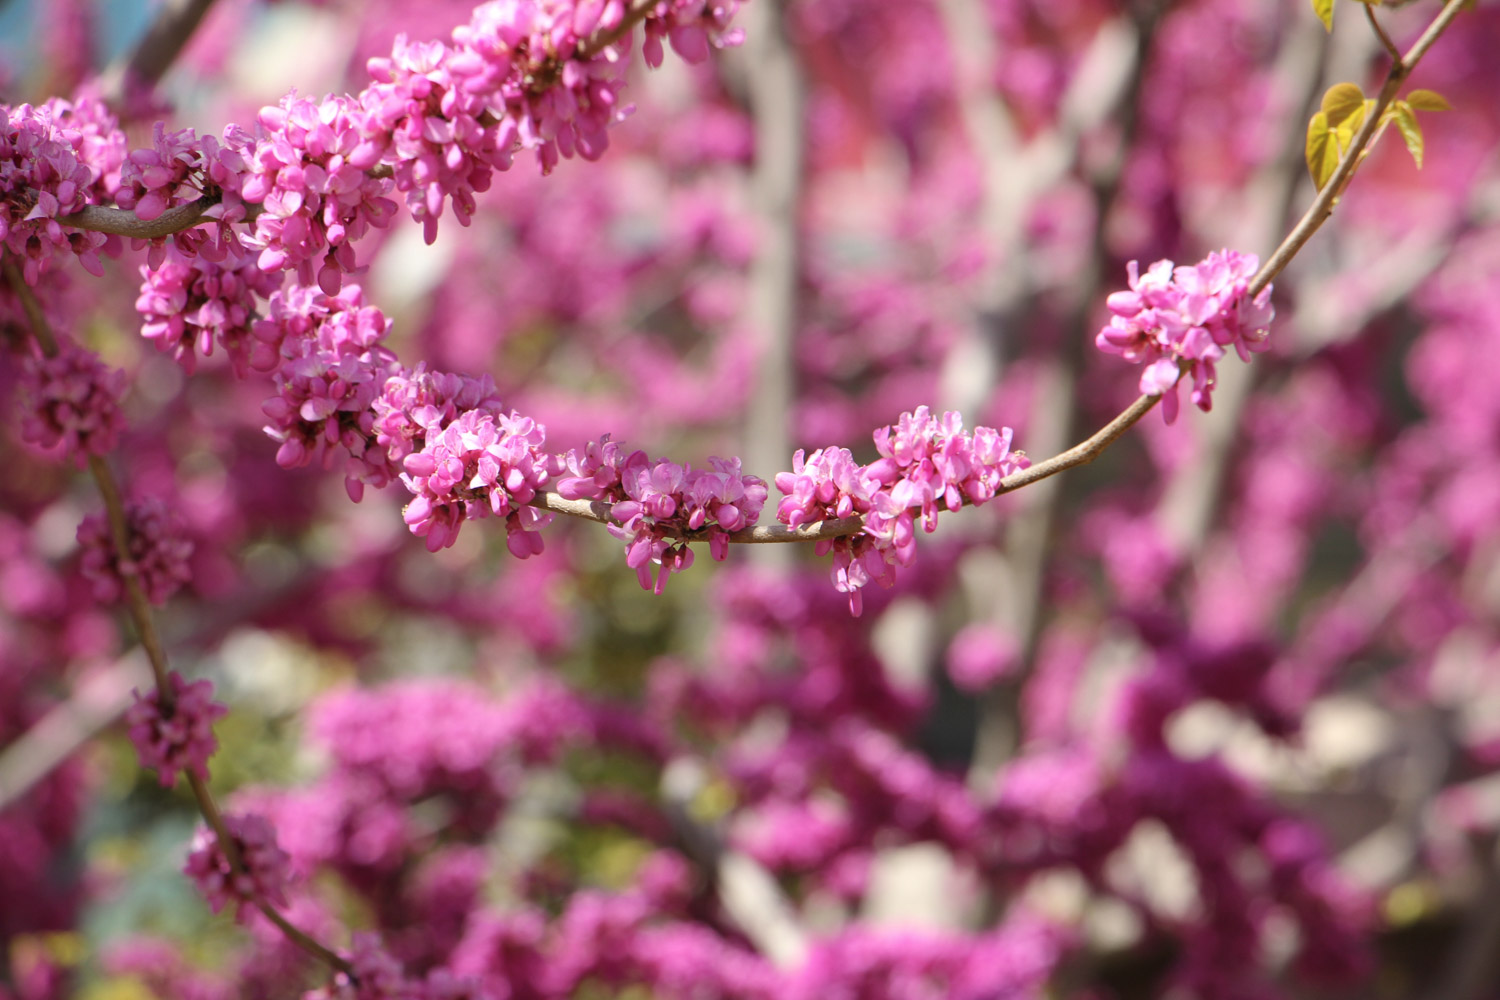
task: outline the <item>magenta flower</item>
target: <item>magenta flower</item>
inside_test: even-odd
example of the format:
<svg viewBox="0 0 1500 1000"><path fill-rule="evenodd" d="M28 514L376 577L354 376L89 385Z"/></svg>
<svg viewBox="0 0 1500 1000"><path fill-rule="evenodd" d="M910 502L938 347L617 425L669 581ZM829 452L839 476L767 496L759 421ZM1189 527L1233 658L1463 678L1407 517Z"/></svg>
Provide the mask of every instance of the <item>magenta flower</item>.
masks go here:
<svg viewBox="0 0 1500 1000"><path fill-rule="evenodd" d="M187 684L175 670L168 675L171 709L164 711L160 690L154 689L143 698L137 691L134 704L126 711L125 722L142 766L157 770L162 787L172 787L179 771L187 771L205 782L208 778L208 761L218 747L212 728L215 721L228 713L225 706L212 700L212 684L204 678Z"/></svg>
<svg viewBox="0 0 1500 1000"><path fill-rule="evenodd" d="M521 559L543 552L543 541L536 529L550 523L552 515L527 505L562 467L561 461L545 453L545 427L518 413L497 414L479 409L466 411L445 426L431 425L427 428L422 449L404 456L401 480L415 497L405 508L404 519L414 534L425 539L429 552L453 545L463 521L495 515L506 519L509 551Z"/></svg>
<svg viewBox="0 0 1500 1000"><path fill-rule="evenodd" d="M278 393L263 403L262 410L270 420L264 431L280 444L275 460L286 469L319 461L327 469L342 457L346 474L345 485L351 499L358 502L367 483L380 489L396 476L396 467L376 438L374 405L389 377L400 370L394 355L380 344L391 324L377 308L362 306L362 290L352 284L335 296L298 286L272 297L269 317L254 324L253 335L261 342L252 360L262 359L274 344L281 363L273 379Z"/></svg>
<svg viewBox="0 0 1500 1000"><path fill-rule="evenodd" d="M424 449L428 429L445 427L466 411L477 410L497 416L505 412L492 378L487 375L476 377L452 373L427 371L425 363L419 363L415 370L398 372L387 379L380 394L373 402L375 439L393 463L399 462L412 452Z"/></svg>
<svg viewBox="0 0 1500 1000"><path fill-rule="evenodd" d="M707 539L712 557L719 562L727 557L730 534L756 524L769 492L763 480L743 473L739 459L709 458L709 469L696 469L663 459L651 462L641 450L623 456L621 446L606 437L588 445L582 453L572 450L562 458L571 475L559 481L559 492L572 499L590 498L612 503L611 515L617 523L608 526L613 535L626 543L627 565L636 570L642 588L661 594L671 573L689 569L694 557L686 536L690 533ZM653 581L651 566L660 566Z"/></svg>
<svg viewBox="0 0 1500 1000"><path fill-rule="evenodd" d="M1023 454L1011 451L1012 430L980 427L969 435L955 411L937 418L924 406L902 415L897 424L878 430L872 435L881 458L867 466L858 466L847 449L822 449L805 458L801 449L795 454L793 472L778 473L775 483L785 495L778 507L778 519L792 527L858 515L865 519L861 533L817 542L818 554L834 553L833 582L839 592L849 594L851 612L857 616L862 608L861 589L873 581L887 587L894 585L896 565L910 566L915 558L916 519L919 514L926 532L936 530L939 502L953 511L968 503L980 505L996 495L1005 477L1030 465Z"/></svg>
<svg viewBox="0 0 1500 1000"><path fill-rule="evenodd" d="M260 250L258 265L265 271L293 270L302 285L319 287L330 296L341 290L344 275L357 270L353 243L373 228L386 228L397 207L386 195L391 182L366 172L373 163L355 163L350 158L364 140L365 111L350 97L329 97L320 104L305 98L287 97L276 108L263 108L258 119L265 133L255 146L238 192L245 202L262 205L250 243Z"/></svg>
<svg viewBox="0 0 1500 1000"><path fill-rule="evenodd" d="M90 515L81 522L76 535L82 551L80 568L84 577L92 582L96 599L103 603L112 603L124 593L126 577L135 577L151 603L161 605L182 585L192 579L188 561L193 549L193 542L181 536L181 524L159 499L146 498L126 503L125 512L129 541L129 558L123 562L118 559L106 517L103 513Z"/></svg>
<svg viewBox="0 0 1500 1000"><path fill-rule="evenodd" d="M67 229L57 221L94 201L103 172L115 170L124 144L113 121L101 107L50 100L42 105L0 106L0 244L18 261L26 283L34 287L55 258L66 253L75 256L86 271L99 277L103 272L99 254L106 242L105 234Z"/></svg>
<svg viewBox="0 0 1500 1000"><path fill-rule="evenodd" d="M1121 355L1128 361L1147 365L1139 381L1142 394L1161 396L1164 420L1174 422L1178 409L1176 386L1186 373L1193 378L1192 401L1204 411L1210 410L1216 365L1231 344L1244 360L1268 347L1268 327L1274 316L1269 285L1252 299L1248 295L1249 284L1258 267L1258 258L1229 250L1211 254L1197 265L1174 268L1170 260L1157 261L1142 276L1134 260L1127 267L1130 291L1111 293L1106 304L1114 316L1096 337L1096 345L1105 352Z"/></svg>
<svg viewBox="0 0 1500 1000"><path fill-rule="evenodd" d="M213 913L218 914L231 900L237 904L237 911L242 914L246 906L261 903L282 907L286 906L285 887L290 880L289 857L277 844L275 832L265 817L255 814L224 814L223 823L233 842L239 863L239 872L235 871L213 831L205 826L198 827L184 871L207 900Z"/></svg>
<svg viewBox="0 0 1500 1000"><path fill-rule="evenodd" d="M211 357L216 343L224 348L236 375L243 377L252 365L252 356L259 352L263 367L267 357L260 341L250 335L259 299L269 298L279 288L279 277L261 271L254 259L235 249L217 263L202 255L189 257L174 248L155 270L142 265L143 284L135 306L143 320L141 335L155 342L158 350L171 354L188 375L196 370L198 356Z"/></svg>
<svg viewBox="0 0 1500 1000"><path fill-rule="evenodd" d="M125 422L119 405L127 387L125 372L107 367L96 354L65 339L59 339L56 358L29 358L21 364L21 434L24 442L46 450L55 450L81 467L89 455L102 455L112 450Z"/></svg>

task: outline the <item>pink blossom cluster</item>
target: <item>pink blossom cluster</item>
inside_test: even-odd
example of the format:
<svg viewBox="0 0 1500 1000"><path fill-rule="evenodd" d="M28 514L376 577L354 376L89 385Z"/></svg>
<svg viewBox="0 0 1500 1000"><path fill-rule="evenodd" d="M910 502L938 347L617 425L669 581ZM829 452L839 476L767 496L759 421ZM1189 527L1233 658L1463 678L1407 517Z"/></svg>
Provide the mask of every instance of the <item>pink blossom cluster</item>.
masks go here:
<svg viewBox="0 0 1500 1000"><path fill-rule="evenodd" d="M56 450L82 467L89 455L103 455L112 449L125 421L119 405L128 385L124 371L107 367L97 354L61 337L56 357L29 357L21 364L21 433L23 441L46 450Z"/></svg>
<svg viewBox="0 0 1500 1000"><path fill-rule="evenodd" d="M230 862L214 831L205 826L198 827L184 871L206 899L213 913L218 913L232 900L240 909L262 903L283 907L287 904L285 889L290 877L288 856L277 844L275 831L263 816L256 814L224 814L223 824L233 842L238 868Z"/></svg>
<svg viewBox="0 0 1500 1000"><path fill-rule="evenodd" d="M755 525L769 493L763 479L742 473L739 459L710 458L708 470L661 459L652 462L642 450L626 454L621 446L607 438L588 445L581 453L575 448L564 457L570 476L559 480L558 491L568 499L591 499L612 502L610 532L626 543L627 565L636 570L642 588L661 594L671 572L689 569L694 558L687 539L688 533L700 533L708 540L712 558L721 561L727 557L730 534ZM660 566L653 585L651 565Z"/></svg>
<svg viewBox="0 0 1500 1000"><path fill-rule="evenodd" d="M299 285L272 296L267 316L253 325L252 334L264 345L277 345L280 362L273 379L277 394L264 402L262 410L271 421L265 432L280 444L275 461L284 468L296 468L319 460L326 469L342 456L346 474L345 483L351 499L360 500L366 482L381 488L395 477L395 467L374 441L374 404L388 376L400 368L393 354L380 345L391 324L375 306L364 306L361 288L352 284L334 296Z"/></svg>
<svg viewBox="0 0 1500 1000"><path fill-rule="evenodd" d="M431 829L413 815L413 806L440 810L447 838L461 843L486 837L502 819L524 776L523 768L555 763L563 749L594 745L623 746L612 734L613 721L568 689L552 682L533 683L502 699L478 684L453 680L410 679L374 689L345 689L327 693L312 708L308 732L330 763L329 771L310 787L238 793L235 807L269 817L297 875L309 875L323 865L333 868L375 898L394 898L406 881L412 859L432 847ZM483 851L455 856L443 881L482 880L489 867ZM433 946L442 942L436 914L442 907L410 899L407 909L433 913Z"/></svg>
<svg viewBox="0 0 1500 1000"><path fill-rule="evenodd" d="M95 202L112 199L118 189L128 152L128 140L115 115L87 84L72 100L55 97L49 99L41 106L50 112L52 123L74 149L82 162L88 166L92 180L90 195Z"/></svg>
<svg viewBox="0 0 1500 1000"><path fill-rule="evenodd" d="M1268 348L1269 325L1274 317L1270 284L1252 299L1247 292L1259 265L1258 257L1228 250L1211 254L1197 265L1174 267L1170 260L1157 261L1141 276L1136 260L1127 265L1130 290L1111 294L1106 303L1113 317L1095 338L1099 349L1147 366L1140 379L1141 393L1162 396L1163 417L1170 424L1178 413L1177 383L1185 373L1193 376L1192 400L1202 411L1210 410L1216 363L1224 357L1226 347L1233 345L1243 361Z"/></svg>
<svg viewBox="0 0 1500 1000"><path fill-rule="evenodd" d="M72 254L88 272L99 277L103 272L99 255L107 240L103 234L66 228L59 220L91 203L97 197L96 184L105 171L116 167L123 150L91 128L70 127L62 122L77 117L80 124L97 122L87 106L74 116L74 106L63 101L50 101L40 106L25 104L14 107L0 105L0 244L19 261L26 284L35 286L56 255Z"/></svg>
<svg viewBox="0 0 1500 1000"><path fill-rule="evenodd" d="M735 44L739 35L728 27L739 0L664 0L633 7L624 0L498 0L477 7L469 23L454 30L452 44L396 42L390 57L371 60L372 83L362 94L314 100L292 96L260 113L256 135L232 126L219 138L156 126L151 146L127 152L124 134L97 99L0 108L0 239L20 260L30 285L55 253L73 253L90 273L101 274L100 251L120 244L99 232L68 230L58 220L84 207L112 200L146 222L197 196L216 200L204 215L218 222L216 230L188 229L169 237L180 252L218 261L244 245L256 249L262 271L294 270L300 282L336 295L346 274L358 272L353 244L372 228L386 227L397 208L389 193L400 191L432 240L445 201L465 225L495 169L508 169L517 148L536 149L544 171L575 153L594 160L607 148L607 127L625 114L619 99L627 64L621 57L633 27L644 24L643 54L650 65L660 65L664 37L689 62L706 58L710 44ZM148 266L162 264L167 237L153 240ZM253 232L242 237L229 226L253 214Z"/></svg>
<svg viewBox="0 0 1500 1000"><path fill-rule="evenodd" d="M505 518L508 550L521 559L542 553L545 544L537 530L550 522L553 516L528 505L562 467L559 460L545 451L545 427L516 412L493 414L480 410L468 410L446 425L428 427L422 449L407 455L402 462L402 481L415 498L404 509L404 520L415 535L425 538L429 552L453 545L463 521L496 515Z"/></svg>
<svg viewBox="0 0 1500 1000"><path fill-rule="evenodd" d="M393 462L400 462L408 455L423 448L428 427L445 427L466 411L477 410L498 416L505 412L492 377L486 374L476 377L460 374L427 370L426 362L419 362L415 369L399 371L389 377L372 405L375 416L374 431L377 444L385 450Z"/></svg>
<svg viewBox="0 0 1500 1000"><path fill-rule="evenodd" d="M242 243L230 223L243 221L248 213L239 193L253 146L251 135L234 124L225 129L222 140L211 135L199 136L190 128L167 133L159 120L153 128L153 145L132 150L125 159L113 197L118 207L132 211L141 222L155 220L169 209L205 195L216 200L203 216L217 221L213 228L191 228L151 241L147 267L156 268L164 262L168 239L182 256L203 256L207 261L220 262L230 254L243 255Z"/></svg>
<svg viewBox="0 0 1500 1000"><path fill-rule="evenodd" d="M205 678L187 684L177 672L168 673L166 705L160 688L153 688L145 697L135 692L135 701L125 714L129 736L136 749L142 766L157 770L161 785L168 788L174 784L179 771L187 771L205 782L208 778L208 761L218 747L212 725L229 711L224 705L212 700L213 685Z"/></svg>
<svg viewBox="0 0 1500 1000"><path fill-rule="evenodd" d="M832 893L853 900L866 891L872 843L937 843L984 868L994 868L994 830L987 828L980 806L956 777L934 768L930 761L869 721L826 714L821 721L823 732L814 723L789 736L781 745L759 749L737 748L725 756L724 766L747 806L733 832L734 842L776 872L811 876Z"/></svg>
<svg viewBox="0 0 1500 1000"><path fill-rule="evenodd" d="M1022 910L994 931L977 935L918 933L854 926L826 942L820 942L796 977L791 996L801 1000L810 1000L831 995L882 998L950 998L954 1000L983 1000L1002 997L1032 997L1048 995L1048 983L1077 933Z"/></svg>
<svg viewBox="0 0 1500 1000"><path fill-rule="evenodd" d="M258 264L264 271L294 270L302 286L318 285L328 296L340 292L344 275L357 270L353 244L372 227L384 228L396 212L396 204L385 196L390 182L366 172L375 164L355 155L365 139L360 106L348 97L331 97L321 102L293 96L285 98L278 107L261 109L259 120L263 133L251 156L249 171L242 179L239 192L245 201L262 206L250 243L260 249Z"/></svg>
<svg viewBox="0 0 1500 1000"><path fill-rule="evenodd" d="M429 1000L428 995L417 982L408 981L400 963L386 951L378 934L362 932L353 935L351 952L348 956L352 970L352 975L341 972L335 974L331 988L308 995L316 1000Z"/></svg>
<svg viewBox="0 0 1500 1000"><path fill-rule="evenodd" d="M204 255L188 256L172 249L155 269L142 265L143 284L135 306L142 319L141 336L155 342L158 350L170 354L188 375L196 370L198 358L212 356L216 343L224 349L236 375L244 376L253 364L263 370L274 364L274 350L251 335L259 299L270 298L280 285L280 276L261 270L254 259L235 248L217 263Z"/></svg>
<svg viewBox="0 0 1500 1000"><path fill-rule="evenodd" d="M607 146L606 128L621 116L618 97L626 69L614 42L633 22L645 19L647 62L660 63L660 37L667 34L684 57L696 61L706 56L708 40L733 41L726 27L738 4L735 0L670 0L631 10L623 0L558 0L546 3L500 0L477 7L469 23L454 30L452 44L397 41L390 57L370 60L371 85L356 97L331 97L320 103L294 96L260 114L262 131L239 191L245 201L264 205L253 234L263 270L294 268L300 281L336 294L345 275L358 270L352 244L371 228L387 226L396 206L386 194L399 190L431 242L445 202L451 200L457 218L466 225L474 209L474 195L488 188L493 171L509 168L516 147L536 149L544 171L575 153L595 160Z"/></svg>
<svg viewBox="0 0 1500 1000"><path fill-rule="evenodd" d="M985 823L996 835L1000 861L1011 873L1044 871L1061 866L1097 871L1146 819L1164 825L1194 868L1203 910L1195 916L1171 980L1195 995L1234 995L1264 938L1272 933L1265 906L1272 901L1297 925L1299 936L1293 960L1299 974L1323 982L1346 982L1360 974L1368 959L1360 940L1369 919L1368 899L1339 876L1335 863L1316 832L1215 755L1190 760L1178 756L1169 745L1165 729L1170 716L1207 697L1246 710L1269 734L1286 733L1286 721L1266 714L1268 670L1275 651L1254 641L1209 646L1159 618L1142 616L1135 623L1155 658L1122 687L1113 726L1071 741L1071 745L1029 754L1007 766ZM1231 859L1255 855L1262 863L1247 868Z"/></svg>
<svg viewBox="0 0 1500 1000"><path fill-rule="evenodd" d="M92 583L96 600L111 604L124 594L126 577L136 578L150 603L162 604L181 586L192 578L188 560L193 550L193 543L183 535L180 520L163 502L153 497L126 502L125 510L129 558L122 563L118 558L105 513L91 514L80 523L76 536L82 551L80 566L81 574Z"/></svg>
<svg viewBox="0 0 1500 1000"><path fill-rule="evenodd" d="M846 448L825 448L806 456L801 449L794 456L793 470L776 475L776 485L785 495L778 507L777 518L791 527L858 515L865 517L860 534L817 542L818 554L834 553L833 583L838 591L849 594L851 612L857 616L862 606L860 590L872 580L888 587L894 583L896 565L910 566L915 558L915 524L918 513L927 532L935 531L940 500L951 512L968 503L980 505L997 495L1004 477L1030 466L1024 454L1011 451L1012 430L979 427L971 434L964 430L960 414L950 411L938 419L923 405L873 435L880 459L861 467Z"/></svg>

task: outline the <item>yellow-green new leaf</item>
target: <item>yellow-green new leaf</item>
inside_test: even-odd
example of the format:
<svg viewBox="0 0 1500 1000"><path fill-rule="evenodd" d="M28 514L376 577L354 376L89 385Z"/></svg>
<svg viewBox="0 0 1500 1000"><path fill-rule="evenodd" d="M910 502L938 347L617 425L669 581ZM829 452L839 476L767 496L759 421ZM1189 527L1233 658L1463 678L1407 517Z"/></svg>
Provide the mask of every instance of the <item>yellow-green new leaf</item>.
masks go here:
<svg viewBox="0 0 1500 1000"><path fill-rule="evenodd" d="M1416 165L1420 170L1423 160L1423 137L1415 114L1410 106L1404 101L1397 101L1393 106L1393 119Z"/></svg>
<svg viewBox="0 0 1500 1000"><path fill-rule="evenodd" d="M1326 115L1320 111L1313 115L1309 122L1306 147L1306 159L1309 170L1316 187L1320 190L1324 187L1336 169L1340 159L1340 152Z"/></svg>
<svg viewBox="0 0 1500 1000"><path fill-rule="evenodd" d="M1365 116L1375 105L1374 100L1365 100L1351 113L1340 122L1334 130L1337 139L1340 155L1352 146L1354 137L1363 124Z"/></svg>
<svg viewBox="0 0 1500 1000"><path fill-rule="evenodd" d="M1326 115L1329 125L1337 127L1356 112L1362 110L1366 101L1360 88L1355 84L1346 82L1334 85L1324 94L1321 104L1321 110Z"/></svg>
<svg viewBox="0 0 1500 1000"><path fill-rule="evenodd" d="M1406 98L1406 102L1413 110L1428 111L1439 111L1452 110L1451 104L1441 95L1433 91L1424 89L1418 89L1410 92Z"/></svg>
<svg viewBox="0 0 1500 1000"><path fill-rule="evenodd" d="M1333 0L1312 0L1312 5L1315 12L1327 31L1331 32L1332 28L1333 8Z"/></svg>

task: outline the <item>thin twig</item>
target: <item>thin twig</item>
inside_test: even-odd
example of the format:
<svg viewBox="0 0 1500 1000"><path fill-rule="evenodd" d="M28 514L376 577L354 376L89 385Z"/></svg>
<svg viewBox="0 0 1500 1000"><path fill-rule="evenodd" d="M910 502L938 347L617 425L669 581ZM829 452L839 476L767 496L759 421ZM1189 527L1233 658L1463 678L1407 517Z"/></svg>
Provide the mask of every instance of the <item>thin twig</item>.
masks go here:
<svg viewBox="0 0 1500 1000"><path fill-rule="evenodd" d="M229 832L222 815L205 782L192 772L186 772L192 793L207 824L213 830L219 846L232 870L237 873L245 870L237 843ZM289 921L271 905L263 900L255 900L256 907L294 943L310 954L353 978L355 972L348 960L326 947Z"/></svg>
<svg viewBox="0 0 1500 1000"><path fill-rule="evenodd" d="M168 663L146 595L137 576L121 572L129 612L154 673L161 708L164 713L171 713L173 703L172 690L167 682ZM89 469L104 502L116 556L122 566L129 563L130 533L121 492L107 463L99 455L89 455ZM59 344L34 295L8 251L0 262L5 277L20 300L37 342L47 357L56 357ZM187 776L201 813L214 832L220 846L234 873L243 872L242 860L208 788L196 775L188 771ZM292 925L264 901L258 901L258 906L294 943L352 977L354 972L348 962Z"/></svg>
<svg viewBox="0 0 1500 1000"><path fill-rule="evenodd" d="M88 205L76 212L57 218L60 224L74 228L140 239L158 239L183 231L199 224L207 210L220 202L216 195L204 195L195 200L166 210L159 216L149 221L141 221L134 212L98 205Z"/></svg>
<svg viewBox="0 0 1500 1000"><path fill-rule="evenodd" d="M1372 29L1392 59L1399 62L1402 57L1399 49L1390 38L1378 21L1373 12L1373 4L1364 4L1364 10Z"/></svg>
<svg viewBox="0 0 1500 1000"><path fill-rule="evenodd" d="M1069 469L1092 462L1158 403L1161 397L1143 395L1092 436L1063 452L1003 479L996 490L996 496L1016 490ZM855 534L863 528L863 517L856 515L844 518L810 523L795 528L779 525L757 526L728 534L730 542L742 544L769 544L820 541ZM618 524L611 514L613 505L600 501L567 499L555 493L541 492L530 503L532 507L605 524ZM683 532L681 537L690 540L707 540L706 532Z"/></svg>
<svg viewBox="0 0 1500 1000"><path fill-rule="evenodd" d="M1331 215L1338 197L1361 160L1366 147L1381 125L1382 115L1415 67L1456 16L1467 0L1448 0L1443 9L1405 56L1394 62L1370 112L1332 175L1302 218L1262 267L1250 284L1247 294L1253 298L1274 280L1301 248Z"/></svg>

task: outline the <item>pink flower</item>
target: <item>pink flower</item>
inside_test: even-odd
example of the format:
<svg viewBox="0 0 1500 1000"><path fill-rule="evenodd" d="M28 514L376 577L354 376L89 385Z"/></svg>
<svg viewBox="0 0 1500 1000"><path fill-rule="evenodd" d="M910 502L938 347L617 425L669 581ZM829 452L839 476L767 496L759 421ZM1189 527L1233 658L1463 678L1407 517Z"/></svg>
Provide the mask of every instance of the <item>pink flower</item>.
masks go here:
<svg viewBox="0 0 1500 1000"><path fill-rule="evenodd" d="M129 558L123 562L118 559L106 517L102 512L86 517L78 527L77 538L82 550L81 573L93 583L95 596L101 603L112 603L124 593L126 577L135 577L151 603L161 605L183 584L192 578L187 561L193 550L192 542L181 536L180 522L159 499L147 498L126 503L125 514L129 541L128 546Z"/></svg>
<svg viewBox="0 0 1500 1000"><path fill-rule="evenodd" d="M285 887L289 881L289 857L277 844L274 830L264 817L256 814L224 814L224 826L233 842L239 863L239 872L235 871L213 831L205 826L198 827L184 871L208 901L212 912L217 914L232 900L241 913L247 905L264 903L280 907L286 906Z"/></svg>
<svg viewBox="0 0 1500 1000"><path fill-rule="evenodd" d="M404 456L401 479L415 498L405 507L404 518L414 535L425 538L429 552L453 545L463 521L495 515L506 519L509 551L521 559L543 552L543 540L534 530L549 523L553 516L528 505L562 468L561 461L545 453L545 427L514 411L504 414L478 409L465 411L446 425L432 424L426 428L422 449Z"/></svg>
<svg viewBox="0 0 1500 1000"><path fill-rule="evenodd" d="M143 284L135 307L142 317L141 335L155 342L158 350L171 354L187 374L195 372L198 356L211 357L216 343L223 347L237 376L245 376L261 343L251 335L259 298L270 298L279 286L279 277L262 272L253 258L235 249L217 263L204 256L189 257L174 248L155 270L142 265ZM266 354L259 355L264 366Z"/></svg>
<svg viewBox="0 0 1500 1000"><path fill-rule="evenodd" d="M559 481L559 492L572 499L590 498L612 503L611 515L618 524L608 526L611 533L626 543L627 565L635 569L642 587L660 595L670 574L688 569L694 560L688 536L706 537L712 558L720 562L727 557L730 534L756 524L769 492L763 480L743 473L739 459L709 458L709 469L698 469L661 459L653 462L640 450L623 456L621 447L606 437L578 452L575 448L562 457L568 471L574 474ZM653 581L652 565L661 567Z"/></svg>
<svg viewBox="0 0 1500 1000"><path fill-rule="evenodd" d="M794 471L777 474L776 485L785 495L778 507L778 519L792 527L858 515L865 518L861 533L817 542L818 554L834 553L833 580L836 590L850 595L851 612L857 616L862 608L861 589L873 580L888 587L894 584L896 565L910 566L915 558L915 523L919 512L926 532L936 530L939 503L954 511L967 503L982 504L995 496L1005 477L1030 465L1024 455L1011 452L1011 429L977 428L971 435L964 431L960 415L951 411L936 419L925 405L901 416L897 424L875 431L873 438L881 458L867 466L858 466L847 449L822 449L807 457L799 450L794 457Z"/></svg>
<svg viewBox="0 0 1500 1000"><path fill-rule="evenodd" d="M26 283L33 286L58 256L71 253L88 272L99 277L103 272L99 254L107 242L104 234L63 228L58 219L80 210L97 198L103 174L116 168L124 142L112 118L95 102L82 102L77 106L55 99L36 107L26 104L11 108L0 104L0 245L18 260Z"/></svg>
<svg viewBox="0 0 1500 1000"><path fill-rule="evenodd" d="M357 269L353 243L373 228L386 228L397 207L387 196L391 181L367 173L373 163L356 162L356 151L365 140L367 111L349 97L330 97L319 103L305 98L287 97L276 108L263 108L258 119L265 133L255 144L238 192L245 202L262 205L251 243L260 250L258 265L265 271L293 270L302 286L318 285L329 296L338 294L345 275Z"/></svg>
<svg viewBox="0 0 1500 1000"><path fill-rule="evenodd" d="M1130 291L1111 293L1106 304L1114 316L1096 337L1096 345L1104 351L1147 366L1140 379L1140 392L1163 397L1162 409L1165 422L1174 422L1178 409L1176 387L1183 374L1193 375L1192 401L1204 411L1210 410L1216 363L1224 357L1224 348L1233 345L1243 361L1268 347L1268 327L1274 316L1269 285L1251 300L1247 291L1258 266L1258 258L1228 250L1211 254L1197 265L1174 268L1170 260L1157 261L1142 277L1134 260L1127 267Z"/></svg>
<svg viewBox="0 0 1500 1000"><path fill-rule="evenodd" d="M263 402L262 409L271 422L265 428L267 435L281 444L275 460L284 468L296 468L318 460L327 469L342 457L346 474L345 485L352 500L359 501L366 483L381 488L396 476L396 466L376 437L374 406L388 378L400 370L394 355L380 344L391 324L377 308L362 306L362 290L352 284L335 296L298 286L272 297L268 318L257 322L252 331L260 343L253 358L262 360L275 344L281 364L273 378L278 394Z"/></svg>
<svg viewBox="0 0 1500 1000"><path fill-rule="evenodd" d="M125 421L119 404L127 388L125 372L107 367L97 355L65 339L60 339L56 358L28 358L22 365L21 386L22 440L43 449L55 449L82 467L89 455L102 455L112 450Z"/></svg>
<svg viewBox="0 0 1500 1000"><path fill-rule="evenodd" d="M227 714L227 707L212 700L212 683L203 679L187 684L175 670L168 675L171 710L164 710L160 691L155 689L143 698L136 691L134 704L126 711L125 720L142 766L157 770L162 787L172 787L179 771L187 771L205 782L208 778L208 761L218 747L212 728L215 721Z"/></svg>

